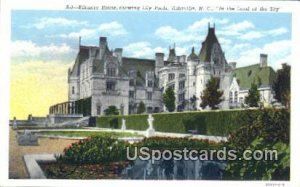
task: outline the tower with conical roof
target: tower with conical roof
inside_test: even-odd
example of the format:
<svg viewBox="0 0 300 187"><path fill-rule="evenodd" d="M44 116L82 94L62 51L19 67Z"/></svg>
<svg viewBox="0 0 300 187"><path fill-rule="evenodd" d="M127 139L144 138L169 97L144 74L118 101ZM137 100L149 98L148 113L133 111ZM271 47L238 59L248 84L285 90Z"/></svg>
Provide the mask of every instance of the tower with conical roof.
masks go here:
<svg viewBox="0 0 300 187"><path fill-rule="evenodd" d="M222 49L215 32L215 26L211 27L208 23L208 30L207 35L205 39L202 43L201 48L199 52L199 63L196 68L196 94L199 98L197 105L199 106L201 102L200 97L203 91L206 87L206 83L208 82L211 77L220 77L220 87L224 92L223 97L224 95L224 102L220 105L227 105L226 104L228 88L230 83L228 78L231 72L231 68L228 64L226 60L225 55ZM221 106L222 108L227 107Z"/></svg>

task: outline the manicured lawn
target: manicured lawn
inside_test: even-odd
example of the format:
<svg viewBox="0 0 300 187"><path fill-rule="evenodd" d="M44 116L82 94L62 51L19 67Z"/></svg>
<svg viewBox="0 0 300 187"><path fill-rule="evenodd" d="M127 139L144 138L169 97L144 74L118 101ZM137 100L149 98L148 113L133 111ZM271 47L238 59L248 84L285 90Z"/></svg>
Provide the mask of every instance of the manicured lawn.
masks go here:
<svg viewBox="0 0 300 187"><path fill-rule="evenodd" d="M139 137L143 136L136 133L122 132L112 132L94 131L52 131L50 132L42 132L39 134L46 135L61 136L78 137L84 137L97 136L101 136L118 137L134 137L139 136Z"/></svg>

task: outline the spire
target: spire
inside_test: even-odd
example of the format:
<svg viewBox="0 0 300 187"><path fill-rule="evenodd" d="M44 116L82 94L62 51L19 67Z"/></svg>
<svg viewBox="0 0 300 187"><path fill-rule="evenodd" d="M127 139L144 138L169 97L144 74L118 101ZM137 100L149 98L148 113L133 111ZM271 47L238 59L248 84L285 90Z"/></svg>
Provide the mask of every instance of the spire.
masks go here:
<svg viewBox="0 0 300 187"><path fill-rule="evenodd" d="M195 50L193 45L191 52L191 53L188 57L188 61L197 61L198 60L198 56L195 54Z"/></svg>

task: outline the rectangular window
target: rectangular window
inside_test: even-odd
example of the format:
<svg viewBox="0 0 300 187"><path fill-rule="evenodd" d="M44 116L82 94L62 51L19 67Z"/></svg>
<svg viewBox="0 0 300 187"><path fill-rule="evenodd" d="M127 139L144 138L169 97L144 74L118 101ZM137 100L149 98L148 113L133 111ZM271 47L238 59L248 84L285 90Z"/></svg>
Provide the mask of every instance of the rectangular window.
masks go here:
<svg viewBox="0 0 300 187"><path fill-rule="evenodd" d="M129 98L134 98L134 91L129 91Z"/></svg>
<svg viewBox="0 0 300 187"><path fill-rule="evenodd" d="M179 94L178 97L179 102L180 102L184 101L185 97L185 93L181 93L183 94Z"/></svg>
<svg viewBox="0 0 300 187"><path fill-rule="evenodd" d="M97 115L101 115L101 105L98 105L97 108Z"/></svg>
<svg viewBox="0 0 300 187"><path fill-rule="evenodd" d="M185 76L185 74L181 73L180 75L179 73L179 78L184 78Z"/></svg>
<svg viewBox="0 0 300 187"><path fill-rule="evenodd" d="M72 94L75 94L75 88L76 87L72 86Z"/></svg>
<svg viewBox="0 0 300 187"><path fill-rule="evenodd" d="M107 68L107 75L110 76L115 76L116 74L116 69L114 68Z"/></svg>
<svg viewBox="0 0 300 187"><path fill-rule="evenodd" d="M107 81L106 84L106 90L109 91L114 91L115 89L115 82L109 81Z"/></svg>
<svg viewBox="0 0 300 187"><path fill-rule="evenodd" d="M233 92L230 91L229 99L229 103L233 103Z"/></svg>
<svg viewBox="0 0 300 187"><path fill-rule="evenodd" d="M152 92L147 92L147 98L148 100L152 100Z"/></svg>
<svg viewBox="0 0 300 187"><path fill-rule="evenodd" d="M175 79L175 74L174 73L170 73L168 76L168 80L171 81Z"/></svg>
<svg viewBox="0 0 300 187"><path fill-rule="evenodd" d="M234 94L234 102L237 103L238 101L238 91L235 91Z"/></svg>
<svg viewBox="0 0 300 187"><path fill-rule="evenodd" d="M129 86L134 86L134 79L130 79L129 84Z"/></svg>
<svg viewBox="0 0 300 187"><path fill-rule="evenodd" d="M153 87L153 83L152 80L148 80L147 83L148 88L149 87Z"/></svg>
<svg viewBox="0 0 300 187"><path fill-rule="evenodd" d="M179 90L181 90L185 88L185 81L180 81L179 84Z"/></svg>

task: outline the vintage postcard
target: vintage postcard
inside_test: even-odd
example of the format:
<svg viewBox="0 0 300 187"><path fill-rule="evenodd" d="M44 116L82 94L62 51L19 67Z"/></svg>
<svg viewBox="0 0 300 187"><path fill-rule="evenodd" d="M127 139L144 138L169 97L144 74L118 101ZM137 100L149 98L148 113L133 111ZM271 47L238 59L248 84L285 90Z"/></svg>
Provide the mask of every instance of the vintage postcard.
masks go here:
<svg viewBox="0 0 300 187"><path fill-rule="evenodd" d="M170 181L175 186L180 184L216 186L234 185L249 186L299 186L297 174L297 156L295 135L297 119L294 119L297 104L294 84L297 80L297 52L296 28L298 2L221 1L206 3L200 1L178 2L135 1L53 1L19 3L20 1L5 2L1 6L3 24L10 27L3 34L4 42L0 49L8 52L6 66L7 70L4 84L10 89L5 101L8 109L4 133L7 140L7 176L2 185L29 185L50 186L63 185L117 185L141 181L147 185ZM5 49L6 41L10 47Z"/></svg>

